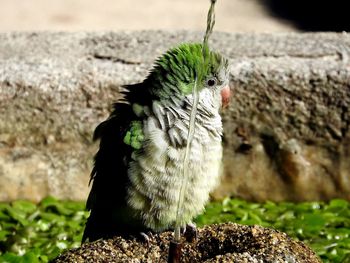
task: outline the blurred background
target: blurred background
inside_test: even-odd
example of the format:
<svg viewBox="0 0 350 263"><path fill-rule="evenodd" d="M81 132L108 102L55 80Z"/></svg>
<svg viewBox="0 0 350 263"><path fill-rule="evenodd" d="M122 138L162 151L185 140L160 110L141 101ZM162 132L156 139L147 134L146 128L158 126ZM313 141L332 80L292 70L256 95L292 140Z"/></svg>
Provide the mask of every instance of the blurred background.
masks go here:
<svg viewBox="0 0 350 263"><path fill-rule="evenodd" d="M59 30L63 31L94 30L130 30L153 29L183 29L202 30L205 23L206 12L209 0L105 0L101 1L89 0L0 0L0 31L27 30ZM219 0L216 9L217 19L216 30L230 32L287 32L304 30L309 31L348 31L350 25L345 6L345 0L332 1L331 5L326 1L309 0L305 1L295 0Z"/></svg>
<svg viewBox="0 0 350 263"><path fill-rule="evenodd" d="M202 30L205 24L206 14L209 4L209 0L107 0L100 1L90 0L0 0L0 31L25 30L62 30L66 31L89 30L129 30L152 29L187 29ZM257 0L219 0L216 12L217 17L216 30L231 32L255 32L296 31L295 27L287 21L271 17L261 1Z"/></svg>

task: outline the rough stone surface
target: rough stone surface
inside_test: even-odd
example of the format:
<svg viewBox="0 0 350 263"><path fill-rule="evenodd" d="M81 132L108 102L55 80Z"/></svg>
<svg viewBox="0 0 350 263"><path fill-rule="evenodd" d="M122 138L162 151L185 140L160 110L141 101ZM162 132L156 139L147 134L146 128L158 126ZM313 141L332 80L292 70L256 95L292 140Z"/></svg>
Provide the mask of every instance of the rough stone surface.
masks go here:
<svg viewBox="0 0 350 263"><path fill-rule="evenodd" d="M202 229L199 229L198 238L191 242L183 241L181 262L230 262L243 263L248 262L253 263L264 262L285 263L283 262L306 263L320 263L320 260L311 249L301 242L293 240L284 233L271 229L264 228L259 226L246 226L231 223L207 226ZM134 238L130 239L125 239L121 237L117 237L107 240L100 240L95 242L83 244L82 247L65 252L53 261L53 263L70 262L150 262L167 262L169 247L169 243L172 238L172 232L167 232L150 236L150 240L148 245Z"/></svg>
<svg viewBox="0 0 350 263"><path fill-rule="evenodd" d="M328 199L338 197L350 200L350 61L350 34L242 34L214 33L210 46L228 57L232 63L231 76L232 101L230 107L223 112L224 128L224 174L221 186L213 195L219 197L229 194L255 200L303 200ZM121 85L141 81L145 78L155 58L167 49L181 42L201 41L203 32L189 32L142 31L138 32L62 33L0 33L0 200L23 198L38 200L49 194L62 198L85 199L88 191L88 181L93 155L99 144L91 142L91 135L96 125L107 117L110 106L118 98Z"/></svg>

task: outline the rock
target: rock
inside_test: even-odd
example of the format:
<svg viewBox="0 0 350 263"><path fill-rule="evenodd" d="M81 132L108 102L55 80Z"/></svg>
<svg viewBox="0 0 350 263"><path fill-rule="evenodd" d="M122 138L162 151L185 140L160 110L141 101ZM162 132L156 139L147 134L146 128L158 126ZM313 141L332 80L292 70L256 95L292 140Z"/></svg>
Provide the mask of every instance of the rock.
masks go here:
<svg viewBox="0 0 350 263"><path fill-rule="evenodd" d="M350 61L350 35L330 33L290 34L241 34L215 33L210 43L213 49L219 50L230 59L232 99L230 107L223 112L224 130L224 173L221 186L212 195L217 198L230 194L252 200L327 200L333 198L344 198L350 200ZM87 186L93 158L98 146L91 138L94 128L107 117L110 106L118 97L122 85L142 81L146 76L155 58L167 49L181 42L201 41L203 32L173 31L141 31L137 32L61 33L0 33L0 200L5 201L24 198L38 201L49 194L64 199L84 200L89 190Z"/></svg>
<svg viewBox="0 0 350 263"><path fill-rule="evenodd" d="M320 263L320 260L313 251L300 241L295 241L285 234L275 230L256 226L247 226L230 223L206 226L198 231L198 239L190 243L183 240L183 244L181 262L243 262L257 263L260 262L269 262ZM90 243L83 244L80 248L69 250L53 260L54 263L85 262L167 262L169 243L172 238L172 232L163 232L165 233L150 235L150 241L148 245L134 238L129 239L125 239L121 237L105 240L100 240Z"/></svg>

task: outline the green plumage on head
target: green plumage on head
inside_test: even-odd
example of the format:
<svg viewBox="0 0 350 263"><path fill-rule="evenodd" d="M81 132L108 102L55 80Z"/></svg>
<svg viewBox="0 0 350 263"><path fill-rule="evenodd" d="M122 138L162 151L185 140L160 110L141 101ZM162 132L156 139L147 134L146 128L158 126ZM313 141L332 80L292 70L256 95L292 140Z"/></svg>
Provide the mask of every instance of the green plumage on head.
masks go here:
<svg viewBox="0 0 350 263"><path fill-rule="evenodd" d="M196 43L187 44L187 43L179 46L168 51L156 61L155 65L147 80L152 83L152 88L151 92L157 97L161 99L167 99L175 93L179 95L187 95L191 93L196 79L199 84L198 88L199 92L205 85L199 85L209 77L214 77L221 68L227 68L229 62L225 58L218 53L211 51L207 45Z"/></svg>

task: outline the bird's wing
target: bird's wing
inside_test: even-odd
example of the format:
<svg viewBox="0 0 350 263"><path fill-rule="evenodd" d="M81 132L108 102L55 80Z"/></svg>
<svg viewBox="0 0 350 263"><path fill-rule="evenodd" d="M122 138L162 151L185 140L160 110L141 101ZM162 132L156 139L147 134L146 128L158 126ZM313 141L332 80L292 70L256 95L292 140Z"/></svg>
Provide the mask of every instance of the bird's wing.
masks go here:
<svg viewBox="0 0 350 263"><path fill-rule="evenodd" d="M83 237L83 243L87 238L91 241L103 237L107 237L113 234L116 223L116 214L121 213L120 209L125 206L126 188L128 181L127 171L130 158L133 149L122 141L132 121L138 118L134 113L130 104L124 101L137 101L139 97L141 101L145 99L142 93L146 92L141 84L126 86L125 100L114 104L114 109L107 120L99 124L94 133L94 140L100 139L100 146L94 160L94 167L91 174L90 183L92 183L91 189L86 206L91 212L90 216L87 222Z"/></svg>

